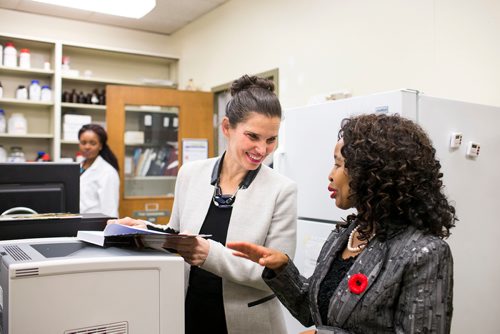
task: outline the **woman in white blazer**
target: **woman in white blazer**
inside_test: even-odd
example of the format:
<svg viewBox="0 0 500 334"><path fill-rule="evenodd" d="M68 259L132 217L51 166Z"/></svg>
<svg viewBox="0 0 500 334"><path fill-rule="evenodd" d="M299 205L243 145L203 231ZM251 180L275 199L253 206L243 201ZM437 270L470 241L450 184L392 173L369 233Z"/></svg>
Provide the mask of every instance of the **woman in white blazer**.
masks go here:
<svg viewBox="0 0 500 334"><path fill-rule="evenodd" d="M86 124L79 131L79 144L80 150L85 159L81 164L80 189L80 213L102 213L114 217L118 217L119 195L119 186L118 163L115 156L107 144L107 136L106 132L100 125L94 124Z"/></svg>
<svg viewBox="0 0 500 334"><path fill-rule="evenodd" d="M281 117L281 106L275 94L273 82L264 79L245 75L234 82L231 88L232 98L226 106L226 114L220 127L227 140L227 149L222 157L189 163L182 166L178 175L172 215L168 226L178 231L213 235L208 238L181 239L165 243L166 247L175 249L191 265L186 298L186 333L275 333L287 333L279 302L261 278L262 268L257 264L232 256L231 251L225 247L225 243L242 239L269 247L277 248L293 256L296 242L296 184L263 164L264 159L275 150ZM150 224L125 217L117 223L153 228Z"/></svg>

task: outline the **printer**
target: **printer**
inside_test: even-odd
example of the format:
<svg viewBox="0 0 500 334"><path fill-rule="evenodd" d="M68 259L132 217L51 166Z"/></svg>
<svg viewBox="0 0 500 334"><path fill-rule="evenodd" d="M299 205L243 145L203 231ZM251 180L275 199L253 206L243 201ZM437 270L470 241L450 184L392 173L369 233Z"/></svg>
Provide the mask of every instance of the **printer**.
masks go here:
<svg viewBox="0 0 500 334"><path fill-rule="evenodd" d="M108 247L104 248L88 244L71 237L59 237L0 241L0 333L5 334L30 333L115 333L119 334L136 333L184 333L184 262L180 256L156 250Z"/></svg>

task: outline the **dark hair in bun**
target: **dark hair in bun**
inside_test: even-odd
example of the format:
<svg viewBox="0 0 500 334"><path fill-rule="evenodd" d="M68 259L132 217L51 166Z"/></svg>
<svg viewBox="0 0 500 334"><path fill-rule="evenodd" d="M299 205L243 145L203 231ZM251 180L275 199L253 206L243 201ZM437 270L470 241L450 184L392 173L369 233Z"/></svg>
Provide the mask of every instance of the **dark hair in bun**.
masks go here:
<svg viewBox="0 0 500 334"><path fill-rule="evenodd" d="M244 75L232 83L230 90L232 98L228 103L226 107L226 115L229 119L230 123L233 127L247 119L250 112L255 112L270 117L277 117L281 118L281 106L277 97L274 93L274 83L270 80L255 76Z"/></svg>

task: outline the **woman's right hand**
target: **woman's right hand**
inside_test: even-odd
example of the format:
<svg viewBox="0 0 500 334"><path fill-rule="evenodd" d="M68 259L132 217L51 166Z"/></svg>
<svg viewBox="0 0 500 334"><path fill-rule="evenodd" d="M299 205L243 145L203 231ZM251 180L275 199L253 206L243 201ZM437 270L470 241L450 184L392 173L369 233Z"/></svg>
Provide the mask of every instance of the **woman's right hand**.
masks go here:
<svg viewBox="0 0 500 334"><path fill-rule="evenodd" d="M272 249L251 243L247 242L228 242L226 246L231 249L234 250L233 255L244 258L248 259L261 265L273 270L278 271L282 268L288 263L289 259L287 255L277 250Z"/></svg>
<svg viewBox="0 0 500 334"><path fill-rule="evenodd" d="M128 217L124 217L126 218L116 219L111 219L107 221L107 224L120 224L134 227L138 228L147 229L147 226L145 222L141 220L135 219Z"/></svg>

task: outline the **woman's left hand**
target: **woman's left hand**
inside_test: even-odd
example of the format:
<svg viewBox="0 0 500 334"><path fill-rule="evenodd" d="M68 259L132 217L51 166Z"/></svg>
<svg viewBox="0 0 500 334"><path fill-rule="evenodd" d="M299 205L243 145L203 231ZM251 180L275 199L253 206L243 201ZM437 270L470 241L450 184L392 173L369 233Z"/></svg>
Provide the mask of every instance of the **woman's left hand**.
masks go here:
<svg viewBox="0 0 500 334"><path fill-rule="evenodd" d="M175 238L169 239L165 242L164 247L169 248L175 249L184 259L188 264L196 266L201 266L207 258L209 252L210 246L209 241L201 237L196 237L192 238Z"/></svg>

